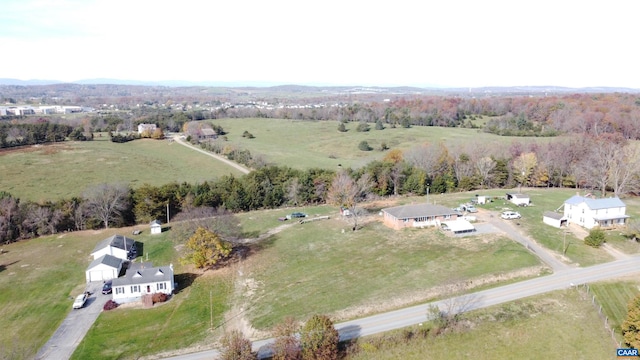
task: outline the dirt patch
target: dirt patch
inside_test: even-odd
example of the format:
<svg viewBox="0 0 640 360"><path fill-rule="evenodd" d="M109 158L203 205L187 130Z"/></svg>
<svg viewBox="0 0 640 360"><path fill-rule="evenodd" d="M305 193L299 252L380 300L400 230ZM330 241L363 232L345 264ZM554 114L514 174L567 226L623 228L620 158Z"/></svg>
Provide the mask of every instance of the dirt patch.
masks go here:
<svg viewBox="0 0 640 360"><path fill-rule="evenodd" d="M250 277L246 277L242 264L236 264L229 270L234 272L235 276L234 283L234 304L230 310L224 315L224 330L227 332L234 330L240 331L246 337L250 339L259 339L266 338L271 335L267 332L258 330L252 327L246 315L249 305L247 299L251 299L261 286L261 283Z"/></svg>

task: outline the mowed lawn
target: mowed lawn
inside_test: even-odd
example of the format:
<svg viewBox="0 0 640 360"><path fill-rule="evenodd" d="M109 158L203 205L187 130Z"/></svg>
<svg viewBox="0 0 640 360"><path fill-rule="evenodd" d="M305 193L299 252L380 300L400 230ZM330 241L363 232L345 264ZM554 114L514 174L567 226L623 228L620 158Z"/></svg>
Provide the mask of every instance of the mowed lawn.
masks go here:
<svg viewBox="0 0 640 360"><path fill-rule="evenodd" d="M10 150L0 151L0 189L20 198L34 201L49 200L79 196L90 186L102 183L126 183L135 188L145 183L158 186L172 182L200 182L218 178L223 175L232 174L238 176L243 175L238 171L213 158L167 140L160 140L143 139L121 144L114 143L105 138L95 138L98 140L86 142L68 142Z"/></svg>
<svg viewBox="0 0 640 360"><path fill-rule="evenodd" d="M3 246L4 253L0 255L0 314L4 330L0 334L0 358L31 359L50 337L71 310L74 296L85 291L85 271L91 260L90 253L98 242L114 234L130 235L132 228L122 228L61 234L23 241ZM217 276L197 276L184 269L178 262L178 255L166 232L152 236L146 230L141 235L132 237L142 244L141 251L145 260L157 265L173 263L176 270L176 280L183 289L168 303L149 310L129 309L102 314L81 345L79 358L119 358L124 354L143 354L156 352L197 341L206 335L211 314L217 325L227 307L230 286L224 279ZM213 303L213 313L211 313L210 292L215 289ZM173 341L172 336L189 333L179 341ZM109 349L100 349L100 344L110 343ZM110 339L119 343L111 345Z"/></svg>
<svg viewBox="0 0 640 360"><path fill-rule="evenodd" d="M416 126L409 128L392 128L388 126L383 130L374 130L375 124L370 124L371 130L367 132L356 132L357 122L347 123L348 132L337 132L339 121L311 121L276 119L247 118L245 119L217 119L210 122L222 126L230 143L264 156L269 162L301 169L317 167L331 169L336 169L338 165L355 168L361 167L374 160L383 158L386 152L380 151L380 147L383 142L391 149L405 150L424 143L443 143L450 147L460 144L474 142L489 144L501 143L508 144L515 140L547 143L550 138L503 137L485 133L478 129L449 128ZM357 148L361 141L367 141L374 151L362 151ZM251 139L241 136L246 130L256 137Z"/></svg>
<svg viewBox="0 0 640 360"><path fill-rule="evenodd" d="M386 346L376 346L382 341L376 340L388 334L361 339L360 343L366 342L365 350L354 356L347 356L346 360L391 359L421 360L426 359L558 359L615 359L616 346L590 301L574 290L566 290L551 293L468 313L463 316L461 330L434 337L430 335L426 338L416 338L406 341L400 340Z"/></svg>
<svg viewBox="0 0 640 360"><path fill-rule="evenodd" d="M433 287L496 275L541 264L537 259L522 247L499 235L487 235L458 238L446 236L435 228L394 231L375 221L356 232L351 232L348 224L337 218L305 224L297 224L271 237L259 252L246 260L244 272L246 284L257 284L236 301L247 301L248 315L253 326L259 329L270 328L288 316L303 320L316 313L330 314L344 319L424 301L439 295L430 292Z"/></svg>
<svg viewBox="0 0 640 360"><path fill-rule="evenodd" d="M589 266L614 260L614 258L602 248L595 248L585 245L583 240L578 238L568 231L550 226L542 222L542 214L546 211L554 211L561 207L564 201L576 194L576 189L540 188L502 189L478 190L464 193L446 194L432 196L433 200L444 205L455 206L459 203L469 201L477 195L483 195L496 197L495 201L482 205L477 205L477 208L492 211L497 218L504 209L518 211L523 217L518 220L502 220L518 226L525 233L539 244L553 252L559 257L563 257L563 246L568 245L567 251L564 255L565 262L581 266ZM519 207L503 199L506 193L517 193L519 190L531 197L531 206ZM624 252L631 254L637 254L640 246L636 243L631 244L626 240L616 239L617 243L629 243L626 247L618 247ZM637 202L630 201L626 213L637 211ZM620 230L608 231L607 235L620 235Z"/></svg>

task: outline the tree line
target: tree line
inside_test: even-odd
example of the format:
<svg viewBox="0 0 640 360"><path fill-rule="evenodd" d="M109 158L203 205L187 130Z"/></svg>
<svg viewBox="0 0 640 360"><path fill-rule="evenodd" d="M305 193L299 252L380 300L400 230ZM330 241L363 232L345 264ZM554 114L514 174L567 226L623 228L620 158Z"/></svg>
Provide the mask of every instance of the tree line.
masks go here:
<svg viewBox="0 0 640 360"><path fill-rule="evenodd" d="M27 123L15 124L11 122L0 122L0 148L7 148L21 146L32 145L64 141L70 135L73 130L72 126L55 123L51 123L45 119L41 118L32 123Z"/></svg>
<svg viewBox="0 0 640 360"><path fill-rule="evenodd" d="M0 241L6 242L59 232L150 222L155 219L166 220L167 210L172 214L201 207L222 208L232 212L241 212L261 209L331 203L340 206L349 204L333 200L336 196L329 192L339 184L356 184L366 182L366 189L359 191L360 197L434 194L490 188L537 187L563 187L584 188L600 192L602 197L610 193L619 196L640 191L640 148L621 137L605 134L598 137L589 136L562 138L544 144L515 142L501 145L469 142L465 144L448 146L443 143L424 143L404 151L394 149L387 152L382 160L374 161L359 169L345 169L338 171L316 168L301 170L283 166L265 165L241 177L226 175L215 180L198 183L171 183L160 186L145 184L133 190L123 184L104 184L88 188L82 195L74 198L38 203L23 201L6 193L0 194Z"/></svg>

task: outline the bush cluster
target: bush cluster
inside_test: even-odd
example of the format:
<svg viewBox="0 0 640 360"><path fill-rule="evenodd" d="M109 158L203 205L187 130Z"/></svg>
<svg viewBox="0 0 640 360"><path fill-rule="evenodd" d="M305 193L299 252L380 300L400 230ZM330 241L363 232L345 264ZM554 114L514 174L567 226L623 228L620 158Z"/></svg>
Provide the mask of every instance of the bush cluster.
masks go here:
<svg viewBox="0 0 640 360"><path fill-rule="evenodd" d="M152 301L155 305L155 303L159 303L166 302L168 299L168 295L164 293L156 293L152 294Z"/></svg>
<svg viewBox="0 0 640 360"><path fill-rule="evenodd" d="M112 300L108 300L103 307L103 310L107 311L112 310L118 307L118 303Z"/></svg>

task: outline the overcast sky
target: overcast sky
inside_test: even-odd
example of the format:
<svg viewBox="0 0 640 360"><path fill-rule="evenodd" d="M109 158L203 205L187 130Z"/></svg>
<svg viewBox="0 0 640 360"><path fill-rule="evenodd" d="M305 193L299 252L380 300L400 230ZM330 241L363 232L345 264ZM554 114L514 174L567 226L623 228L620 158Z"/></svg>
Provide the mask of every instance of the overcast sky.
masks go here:
<svg viewBox="0 0 640 360"><path fill-rule="evenodd" d="M602 86L640 88L638 20L639 3L627 0L597 1L547 0L537 1L417 0L369 1L206 0L154 1L134 0L0 0L0 78L35 79L70 81L93 78L153 81L175 80L192 81L257 82L283 84L371 85L388 86L397 85L459 87L545 85L577 87Z"/></svg>

